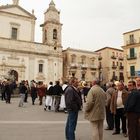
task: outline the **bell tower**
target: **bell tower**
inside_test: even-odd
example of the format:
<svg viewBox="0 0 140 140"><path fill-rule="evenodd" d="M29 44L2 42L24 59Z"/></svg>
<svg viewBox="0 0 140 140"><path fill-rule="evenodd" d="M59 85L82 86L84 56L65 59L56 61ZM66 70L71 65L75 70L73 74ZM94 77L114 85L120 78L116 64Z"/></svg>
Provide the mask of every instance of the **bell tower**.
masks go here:
<svg viewBox="0 0 140 140"><path fill-rule="evenodd" d="M19 4L19 0L13 0L13 5L18 5Z"/></svg>
<svg viewBox="0 0 140 140"><path fill-rule="evenodd" d="M54 1L52 0L51 1L49 5L49 7L44 14L44 23L41 25L40 25L42 28L43 33L42 38L43 43L49 45L49 46L62 47L61 40L61 36L62 24L60 22L60 13L55 7Z"/></svg>

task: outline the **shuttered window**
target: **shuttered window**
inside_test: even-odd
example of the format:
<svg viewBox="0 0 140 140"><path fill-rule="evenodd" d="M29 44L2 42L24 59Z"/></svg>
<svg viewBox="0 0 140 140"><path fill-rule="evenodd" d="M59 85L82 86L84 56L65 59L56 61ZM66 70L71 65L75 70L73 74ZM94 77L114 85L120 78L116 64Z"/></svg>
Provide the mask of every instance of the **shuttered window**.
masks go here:
<svg viewBox="0 0 140 140"><path fill-rule="evenodd" d="M131 76L135 76L135 66L130 66L130 74Z"/></svg>
<svg viewBox="0 0 140 140"><path fill-rule="evenodd" d="M17 35L18 29L16 28L12 28L11 38L16 40L17 39Z"/></svg>
<svg viewBox="0 0 140 140"><path fill-rule="evenodd" d="M130 58L136 57L135 56L135 52L134 48L130 48Z"/></svg>

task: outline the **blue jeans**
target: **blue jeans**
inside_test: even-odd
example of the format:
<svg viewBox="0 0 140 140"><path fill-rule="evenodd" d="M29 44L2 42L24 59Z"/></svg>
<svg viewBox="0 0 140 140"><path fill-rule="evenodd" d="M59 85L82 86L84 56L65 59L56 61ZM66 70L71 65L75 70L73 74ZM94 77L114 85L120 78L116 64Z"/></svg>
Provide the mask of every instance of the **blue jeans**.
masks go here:
<svg viewBox="0 0 140 140"><path fill-rule="evenodd" d="M75 132L77 123L78 115L78 111L74 112L75 111L68 111L68 116L65 129L66 140L75 140Z"/></svg>

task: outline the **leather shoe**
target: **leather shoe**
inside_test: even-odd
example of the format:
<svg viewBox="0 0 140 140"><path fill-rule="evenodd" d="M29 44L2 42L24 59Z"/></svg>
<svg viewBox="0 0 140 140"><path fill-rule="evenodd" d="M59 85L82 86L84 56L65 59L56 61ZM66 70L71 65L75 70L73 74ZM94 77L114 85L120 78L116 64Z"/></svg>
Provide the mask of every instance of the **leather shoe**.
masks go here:
<svg viewBox="0 0 140 140"><path fill-rule="evenodd" d="M105 128L105 130L114 130L110 128L109 128Z"/></svg>
<svg viewBox="0 0 140 140"><path fill-rule="evenodd" d="M127 137L127 134L125 133L122 134L124 135L122 136Z"/></svg>
<svg viewBox="0 0 140 140"><path fill-rule="evenodd" d="M121 133L120 132L113 132L112 135L116 135Z"/></svg>

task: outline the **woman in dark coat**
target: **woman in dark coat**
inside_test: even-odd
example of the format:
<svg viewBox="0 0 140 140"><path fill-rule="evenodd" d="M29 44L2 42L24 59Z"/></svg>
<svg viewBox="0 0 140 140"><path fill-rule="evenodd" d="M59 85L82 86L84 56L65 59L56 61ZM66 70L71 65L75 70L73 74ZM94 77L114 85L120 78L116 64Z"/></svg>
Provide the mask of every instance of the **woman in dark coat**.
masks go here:
<svg viewBox="0 0 140 140"><path fill-rule="evenodd" d="M36 83L35 82L31 82L31 90L30 88L31 93L32 103L33 106L35 102L35 100L37 97L37 92Z"/></svg>

